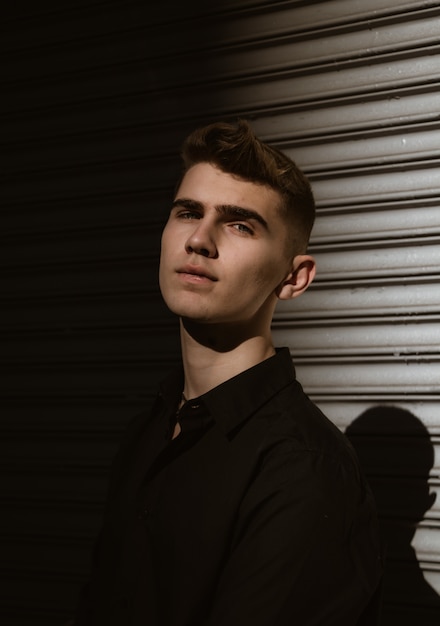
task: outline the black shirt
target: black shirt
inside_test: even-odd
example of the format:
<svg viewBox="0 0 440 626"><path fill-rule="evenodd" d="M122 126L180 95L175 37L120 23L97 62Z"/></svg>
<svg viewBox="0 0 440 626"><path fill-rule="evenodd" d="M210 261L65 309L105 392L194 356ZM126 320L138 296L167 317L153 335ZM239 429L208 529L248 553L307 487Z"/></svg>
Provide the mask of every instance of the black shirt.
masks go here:
<svg viewBox="0 0 440 626"><path fill-rule="evenodd" d="M165 380L150 416L142 415L131 426L115 463L103 530L97 547L91 582L81 601L76 622L77 626L313 626L375 625L376 595L381 575L381 560L374 503L359 469L357 459L347 439L306 396L296 378L288 349L281 349L277 354L184 405L179 414L182 433L172 441L171 437L184 380L181 370Z"/></svg>

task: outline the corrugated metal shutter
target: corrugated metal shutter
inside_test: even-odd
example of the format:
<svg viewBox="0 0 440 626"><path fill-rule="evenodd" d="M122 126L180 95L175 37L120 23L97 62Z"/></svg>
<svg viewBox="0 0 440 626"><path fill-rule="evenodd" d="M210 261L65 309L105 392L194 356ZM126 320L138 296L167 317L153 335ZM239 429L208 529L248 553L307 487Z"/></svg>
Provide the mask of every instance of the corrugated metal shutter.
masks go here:
<svg viewBox="0 0 440 626"><path fill-rule="evenodd" d="M160 231L176 174L176 149L188 129L215 118L248 116L259 134L290 153L310 175L320 210L311 247L320 267L316 283L304 297L279 307L274 324L275 343L291 346L298 372L308 392L341 429L347 429L364 463L379 503L389 553L383 624L437 624L440 607L440 503L428 494L439 493L440 259L438 207L440 192L439 142L440 80L439 2L359 1L348 0L263 2L244 0L189 4L126 2L83 3L79 0L21 11L11 9L2 38L9 51L7 91L1 102L7 162L3 173L6 201L3 208L2 249L4 256L2 379L6 404L1 426L2 535L2 613L7 624L59 624L74 603L78 587L85 578L92 539L99 525L108 467L126 421L150 400L156 382L177 356L176 326L161 304L155 280Z"/></svg>

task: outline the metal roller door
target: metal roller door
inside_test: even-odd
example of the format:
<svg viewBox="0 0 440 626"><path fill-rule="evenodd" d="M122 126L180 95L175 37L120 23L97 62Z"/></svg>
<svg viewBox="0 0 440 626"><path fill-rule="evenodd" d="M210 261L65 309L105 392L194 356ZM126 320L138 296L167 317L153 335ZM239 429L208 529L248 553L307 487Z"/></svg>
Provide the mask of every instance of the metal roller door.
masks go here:
<svg viewBox="0 0 440 626"><path fill-rule="evenodd" d="M178 355L176 324L161 304L155 275L159 240L178 166L177 148L183 136L196 125L219 118L247 117L261 136L291 154L310 176L319 206L311 248L319 267L315 284L301 299L278 306L273 326L276 344L289 345L305 389L342 430L346 430L358 451L378 500L388 552L383 624L437 624L440 611L440 286L440 164L440 2L386 0L262 1L241 0L206 3L70 2L44 2L28 9L11 7L3 22L3 41L7 51L5 94L0 104L6 162L3 172L2 245L2 380L4 409L1 422L2 592L0 611L10 626L59 624L69 613L86 575L92 541L100 522L108 468L126 422L151 400L157 382Z"/></svg>

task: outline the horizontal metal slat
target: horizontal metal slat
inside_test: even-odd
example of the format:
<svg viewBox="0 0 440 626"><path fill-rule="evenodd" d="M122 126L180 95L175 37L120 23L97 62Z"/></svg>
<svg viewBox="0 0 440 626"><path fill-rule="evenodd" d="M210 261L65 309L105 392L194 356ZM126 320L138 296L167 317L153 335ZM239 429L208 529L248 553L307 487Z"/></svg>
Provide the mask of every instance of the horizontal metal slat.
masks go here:
<svg viewBox="0 0 440 626"><path fill-rule="evenodd" d="M80 291L91 294L96 288L103 291L113 290L122 294L125 290L130 291L140 287L142 291L148 285L157 286L157 258L151 259L147 257L133 257L107 258L104 257L78 261L71 259L67 262L25 266L9 271L7 277L3 274L7 281L7 292L2 295L9 298L22 295L25 291L28 297L37 296L39 292L45 292L47 296L66 295Z"/></svg>
<svg viewBox="0 0 440 626"><path fill-rule="evenodd" d="M33 109L48 108L65 104L75 104L95 99L101 100L123 96L132 97L141 93L148 94L144 99L145 113L147 117L151 113L154 100L155 84L157 88L157 79L151 71L151 61L147 59L141 65L128 63L97 67L79 72L48 75L47 77L31 79L23 83L10 83L0 104L0 115L7 115L15 112L29 112ZM143 77L142 90L138 81ZM32 93L32 100L27 99Z"/></svg>
<svg viewBox="0 0 440 626"><path fill-rule="evenodd" d="M170 318L169 326L154 328L152 322L146 323L141 327L136 327L132 324L127 327L114 327L107 328L102 324L89 328L66 329L55 332L41 330L27 332L23 328L21 333L12 334L6 332L3 338L3 348L0 363L7 363L9 359L37 359L43 355L43 361L60 356L69 355L74 359L81 358L91 353L100 358L108 358L114 360L121 356L129 358L139 358L151 351L151 346L160 342L163 353L168 354L175 352L177 344L173 327L177 325L177 320ZM424 338L420 338L421 346Z"/></svg>
<svg viewBox="0 0 440 626"><path fill-rule="evenodd" d="M79 231L65 231L49 233L28 233L24 232L2 238L1 254L3 258L3 269L18 267L24 267L27 263L33 266L42 265L51 265L65 262L70 264L92 258L99 254L100 259L113 258L116 263L118 258L130 256L141 257L147 252L150 257L159 257L161 230L163 224L143 224L89 230L85 228Z"/></svg>
<svg viewBox="0 0 440 626"><path fill-rule="evenodd" d="M326 207L364 202L373 202L402 199L402 200L438 197L440 185L440 162L428 160L424 162L415 162L410 166L397 164L393 167L378 167L361 170L336 170L332 173L321 177L315 174L310 176L317 201L320 206Z"/></svg>
<svg viewBox="0 0 440 626"><path fill-rule="evenodd" d="M48 48L50 50L55 46L69 45L70 42L97 42L102 37L109 36L126 31L135 31L142 16L149 17L140 4L137 8L133 3L128 3L125 11L118 4L110 1L98 2L94 1L85 3L69 1L62 4L46 3L38 7L35 5L21 6L14 11L14 6L9 7L2 22L4 26L2 36L5 50L12 54L28 53L29 58Z"/></svg>
<svg viewBox="0 0 440 626"><path fill-rule="evenodd" d="M312 248L317 260L319 276L321 280L365 278L400 276L404 278L415 275L419 276L432 274L436 275L439 269L440 261L440 246L435 237L431 239L398 240L392 244L370 242L363 248L351 249L349 243L344 250L344 244L336 244L333 250L324 251L322 247L315 250Z"/></svg>
<svg viewBox="0 0 440 626"><path fill-rule="evenodd" d="M434 525L428 526L428 522L423 522L418 528L413 539L412 544L417 552L418 557L425 561L437 563L440 566L440 545L438 541L438 537L440 532L440 525ZM437 580L440 582L440 575Z"/></svg>
<svg viewBox="0 0 440 626"><path fill-rule="evenodd" d="M291 345L296 356L333 355L351 355L355 356L381 354L390 354L404 358L408 355L417 354L440 354L440 317L411 319L404 318L383 318L352 321L348 320L341 323L318 322L310 323L304 322L291 324L287 321L273 324L272 331L273 338L277 345Z"/></svg>
<svg viewBox="0 0 440 626"><path fill-rule="evenodd" d="M95 361L90 360L73 362L70 358L54 360L50 363L35 362L9 363L6 368L2 368L2 383L9 396L32 397L42 395L46 397L52 395L56 398L75 395L89 398L92 402L94 397L99 398L106 396L124 398L128 398L133 395L150 395L156 392L158 382L165 377L169 370L170 366L169 362L160 362L156 354L151 361L143 360L139 362L104 359Z"/></svg>
<svg viewBox="0 0 440 626"><path fill-rule="evenodd" d="M381 132L375 131L370 133L361 131L327 137L323 141L318 140L310 145L295 145L284 150L288 155L299 163L310 175L315 172L333 171L340 168L350 168L414 162L438 158L438 147L440 143L440 124L433 124L408 126L391 128Z"/></svg>
<svg viewBox="0 0 440 626"><path fill-rule="evenodd" d="M312 235L312 242L319 247L320 243L353 242L360 240L375 239L419 237L439 234L440 226L438 215L440 200L440 196L429 199L393 202L362 205L355 205L327 210L319 209Z"/></svg>
<svg viewBox="0 0 440 626"><path fill-rule="evenodd" d="M43 137L51 139L57 136L68 136L67 142L78 133L88 132L92 133L103 129L107 130L125 128L129 119L134 127L145 124L146 116L145 96L141 93L137 92L133 94L123 94L115 97L99 98L91 98L81 102L77 102L73 100L57 106L48 106L37 109L31 108L21 111L15 110L3 118L8 122L2 135L3 140L13 144Z"/></svg>
<svg viewBox="0 0 440 626"><path fill-rule="evenodd" d="M161 327L170 325L170 319L177 323L177 319L170 313L161 299L158 292L147 291L141 283L138 291L122 290L115 289L107 291L98 284L82 291L70 291L64 280L58 284L59 289L52 289L51 291L37 290L23 298L19 285L15 284L16 291L9 291L9 299L2 298L2 311L6 332L26 332L28 328L51 329L55 332L69 332L80 326L95 327L104 327L108 325L142 327L148 319L149 327L159 334Z"/></svg>
<svg viewBox="0 0 440 626"><path fill-rule="evenodd" d="M373 277L360 280L344 281L343 277L338 281L328 283L319 282L320 272L318 267L318 279L301 298L288 301L278 301L274 320L291 319L308 319L345 318L354 316L402 314L434 314L440 312L440 305L437 291L438 279L435 275L431 278L427 277L409 276L399 281L398 278L387 280L378 279Z"/></svg>
<svg viewBox="0 0 440 626"><path fill-rule="evenodd" d="M376 90L368 95L355 96L346 96L323 103L309 103L305 106L298 105L290 107L270 109L258 111L252 121L252 125L258 135L270 142L291 139L298 141L312 137L326 139L327 134L353 132L365 130L392 129L397 124L413 124L438 121L438 112L440 105L440 92L437 83L393 91Z"/></svg>
<svg viewBox="0 0 440 626"><path fill-rule="evenodd" d="M438 394L440 377L440 357L431 357L426 359L414 357L403 359L399 357L391 358L365 357L360 360L343 356L336 359L322 357L315 360L294 359L299 379L309 395L332 394L368 394L373 395L382 393L399 394L404 398L406 394Z"/></svg>
<svg viewBox="0 0 440 626"><path fill-rule="evenodd" d="M87 196L76 196L51 199L47 197L39 200L28 198L18 201L17 197L13 203L4 203L2 216L4 228L1 235L5 245L9 237L51 235L71 233L75 236L88 231L103 231L113 228L131 228L134 224L144 227L147 222L153 231L158 231L166 216L170 200L170 190L160 189L156 191L150 190L139 194L127 192L120 194L94 194Z"/></svg>
<svg viewBox="0 0 440 626"><path fill-rule="evenodd" d="M163 148L155 145L152 129L145 124L126 125L120 129L108 129L101 123L99 127L89 132L85 129L73 135L69 127L60 128L56 136L52 137L37 124L26 139L22 139L19 135L11 138L3 147L8 150L8 161L2 171L2 177L6 174L13 176L18 171L29 173L53 169L54 165L58 168L80 168L89 167L93 170L97 165L119 161L123 162L129 159L157 158L159 150L163 153ZM174 138L175 143L173 149L175 155L178 150L178 143ZM17 125L12 122L10 130Z"/></svg>
<svg viewBox="0 0 440 626"><path fill-rule="evenodd" d="M71 434L75 437L94 438L98 436L111 440L119 439L128 424L134 417L145 411L149 411L154 399L154 394L150 397L129 397L117 399L113 397L85 398L78 396L66 397L60 400L56 393L45 397L37 395L29 398L23 397L14 398L12 402L8 404L5 398L0 430L0 438L14 437L17 432L24 437L32 438L34 434L41 436L45 433L53 437L60 436L64 438ZM16 467L14 471L18 472L24 464L20 463L20 467ZM3 476L6 481L8 476Z"/></svg>
<svg viewBox="0 0 440 626"><path fill-rule="evenodd" d="M170 194L177 178L177 156L170 164L162 163L160 159L151 160L129 159L125 161L100 163L96 164L84 163L80 167L64 168L57 169L55 165L48 170L39 170L37 166L33 171L22 172L21 178L19 174L11 175L3 180L4 202L13 203L18 196L23 204L33 200L39 203L44 199L53 203L57 198L61 205L65 198L73 199L89 195L96 196L101 193L105 198L108 194L137 193L144 193L151 187L156 190L168 188Z"/></svg>
<svg viewBox="0 0 440 626"><path fill-rule="evenodd" d="M2 458L2 464L19 466L21 461L28 467L33 466L35 472L40 468L46 471L49 467L62 473L71 468L83 468L86 472L88 467L92 472L108 468L118 449L118 440L92 440L76 438L70 435L69 439L55 436L43 432L37 437L34 432L33 440L24 437L21 439L8 437L1 440L0 447Z"/></svg>

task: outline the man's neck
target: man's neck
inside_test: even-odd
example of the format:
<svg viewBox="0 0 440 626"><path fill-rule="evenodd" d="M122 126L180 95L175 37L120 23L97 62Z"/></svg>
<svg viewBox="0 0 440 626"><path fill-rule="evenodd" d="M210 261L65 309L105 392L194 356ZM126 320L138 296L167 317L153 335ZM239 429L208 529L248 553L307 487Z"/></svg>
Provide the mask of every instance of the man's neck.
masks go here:
<svg viewBox="0 0 440 626"><path fill-rule="evenodd" d="M224 382L259 363L275 354L269 328L267 333L245 333L236 328L210 326L198 327L190 323L181 321L181 337L182 357L185 375L184 394L187 399L198 397Z"/></svg>

